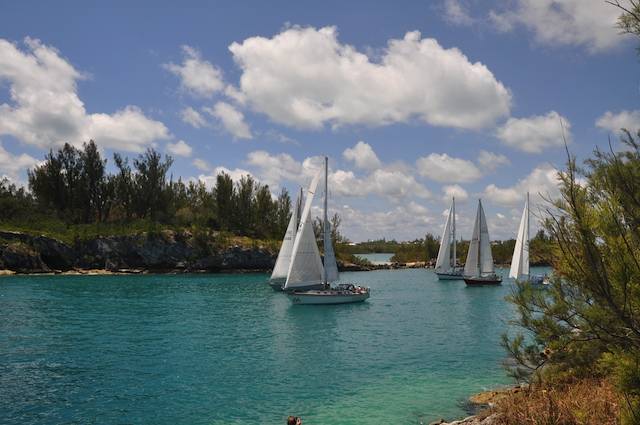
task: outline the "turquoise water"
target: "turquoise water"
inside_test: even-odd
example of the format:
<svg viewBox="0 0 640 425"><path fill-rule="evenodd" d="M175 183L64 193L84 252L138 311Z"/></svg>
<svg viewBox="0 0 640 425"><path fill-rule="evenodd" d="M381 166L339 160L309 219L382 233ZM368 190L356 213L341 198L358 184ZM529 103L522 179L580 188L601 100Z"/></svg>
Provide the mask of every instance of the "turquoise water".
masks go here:
<svg viewBox="0 0 640 425"><path fill-rule="evenodd" d="M382 264L390 262L391 257L395 254L392 253L371 253L367 254L357 254L358 257L363 258L375 264Z"/></svg>
<svg viewBox="0 0 640 425"><path fill-rule="evenodd" d="M460 402L474 392L508 382L501 365L504 355L498 341L514 311L503 299L512 288L508 282L501 287L467 288L463 282L438 282L430 269L344 273L342 279L371 286L373 294L367 303L341 306L293 306L284 294L273 292L266 284L266 274L228 275L63 276L9 277L0 278L0 424L98 424L284 424L288 414L302 415L305 424L414 424L440 417L454 418L465 414Z"/></svg>

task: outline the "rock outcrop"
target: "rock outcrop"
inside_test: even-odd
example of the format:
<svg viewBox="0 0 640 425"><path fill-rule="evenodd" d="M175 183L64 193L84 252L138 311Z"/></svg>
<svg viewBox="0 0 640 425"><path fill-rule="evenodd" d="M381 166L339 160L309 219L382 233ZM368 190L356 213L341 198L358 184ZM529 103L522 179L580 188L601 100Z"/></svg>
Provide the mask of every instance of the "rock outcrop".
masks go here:
<svg viewBox="0 0 640 425"><path fill-rule="evenodd" d="M181 232L167 231L151 234L146 233L134 235L101 237L85 240L79 240L72 244L68 244L50 237L30 235L18 232L0 231L0 268L21 273L40 273L54 271L87 270L101 269L113 272L146 271L183 271L206 272L245 270L257 271L272 269L277 255L265 247L258 246L254 247L231 246L226 248L211 248L215 244L202 244L202 235L197 242L191 233L186 231Z"/></svg>

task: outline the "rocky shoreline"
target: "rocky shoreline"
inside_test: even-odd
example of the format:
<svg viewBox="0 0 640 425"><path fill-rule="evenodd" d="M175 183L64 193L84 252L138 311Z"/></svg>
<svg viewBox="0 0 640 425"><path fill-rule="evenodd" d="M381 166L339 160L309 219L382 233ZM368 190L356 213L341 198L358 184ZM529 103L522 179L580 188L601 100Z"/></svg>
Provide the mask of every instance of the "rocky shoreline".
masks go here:
<svg viewBox="0 0 640 425"><path fill-rule="evenodd" d="M486 391L472 395L468 400L470 404L481 410L478 414L467 417L463 419L448 422L442 419L428 423L431 425L495 425L500 423L500 414L490 410L498 401L522 391L522 387L516 386L514 387L504 388Z"/></svg>
<svg viewBox="0 0 640 425"><path fill-rule="evenodd" d="M21 274L61 274L84 275L115 274L169 273L205 273L228 272L237 273L270 271L274 266L278 251L266 246L256 245L247 246L235 245L221 247L216 245L215 239L195 235L188 231L165 231L151 234L147 233L122 236L107 236L84 240L78 240L71 244L46 236L36 236L20 232L0 231L0 275ZM367 265L339 262L339 270L344 271L367 271L385 269L418 268L426 267L424 263L397 263L378 265Z"/></svg>

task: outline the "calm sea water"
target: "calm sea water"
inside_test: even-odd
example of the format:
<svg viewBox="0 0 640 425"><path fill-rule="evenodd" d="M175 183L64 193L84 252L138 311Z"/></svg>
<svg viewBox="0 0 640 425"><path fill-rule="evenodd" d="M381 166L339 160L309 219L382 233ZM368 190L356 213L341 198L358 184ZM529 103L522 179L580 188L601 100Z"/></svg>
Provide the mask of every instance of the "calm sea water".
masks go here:
<svg viewBox="0 0 640 425"><path fill-rule="evenodd" d="M390 262L390 260L394 254L392 253L369 253L367 254L357 254L357 256L365 259L373 263L374 264L382 264Z"/></svg>
<svg viewBox="0 0 640 425"><path fill-rule="evenodd" d="M475 392L508 382L501 365L504 355L498 341L514 311L503 299L512 288L508 280L502 287L468 288L461 282L438 282L431 270L408 270L343 273L343 279L372 287L372 296L365 304L336 306L293 306L285 295L273 292L265 283L267 275L216 275L74 276L4 277L0 279L0 423L7 424L284 424L287 414L302 415L305 424L414 424L444 416L450 419L464 414L461 401Z"/></svg>

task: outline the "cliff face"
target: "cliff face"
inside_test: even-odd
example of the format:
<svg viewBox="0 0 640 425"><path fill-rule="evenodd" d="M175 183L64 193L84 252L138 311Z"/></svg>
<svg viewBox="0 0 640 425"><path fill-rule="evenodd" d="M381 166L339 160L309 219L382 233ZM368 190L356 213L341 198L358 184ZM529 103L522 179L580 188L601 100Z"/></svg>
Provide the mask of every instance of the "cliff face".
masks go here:
<svg viewBox="0 0 640 425"><path fill-rule="evenodd" d="M165 271L169 270L186 271L207 271L212 272L238 270L269 270L273 267L277 254L264 247L249 247L233 246L226 248L211 248L210 244L204 244L188 232L164 231L158 234L144 234L124 236L111 236L79 241L69 245L55 239L43 236L33 236L17 232L0 231L0 268L21 273L39 273L59 270L64 271L76 269L104 269L112 272L134 270Z"/></svg>

